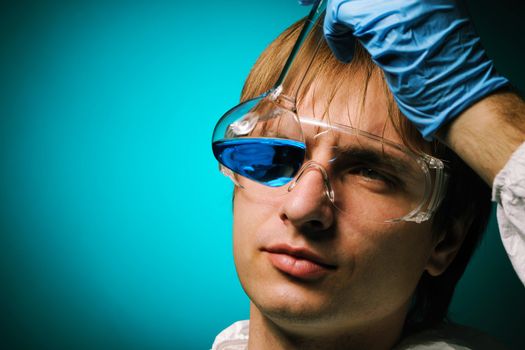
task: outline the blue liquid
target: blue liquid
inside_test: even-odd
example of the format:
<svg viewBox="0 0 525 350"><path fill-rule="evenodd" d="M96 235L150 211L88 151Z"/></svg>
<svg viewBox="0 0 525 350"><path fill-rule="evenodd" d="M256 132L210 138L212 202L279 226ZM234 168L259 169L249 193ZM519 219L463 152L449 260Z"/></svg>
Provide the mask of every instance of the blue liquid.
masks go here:
<svg viewBox="0 0 525 350"><path fill-rule="evenodd" d="M215 157L220 163L236 173L260 183L268 186L275 187L281 186L291 181L302 165L305 155L305 143L292 140L272 138L240 138L223 141L214 142L212 146Z"/></svg>

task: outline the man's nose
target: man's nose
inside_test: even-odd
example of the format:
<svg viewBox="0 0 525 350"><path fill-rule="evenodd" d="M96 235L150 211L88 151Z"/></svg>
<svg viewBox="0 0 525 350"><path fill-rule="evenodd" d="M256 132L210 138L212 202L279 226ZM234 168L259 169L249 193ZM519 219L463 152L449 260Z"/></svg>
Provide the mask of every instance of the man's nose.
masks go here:
<svg viewBox="0 0 525 350"><path fill-rule="evenodd" d="M287 221L294 225L300 231L306 233L313 233L325 230L332 226L334 219L334 208L331 202L333 196L333 192L325 169L319 164L312 161L304 165L296 179L289 185L289 192L281 208L280 216L283 221Z"/></svg>

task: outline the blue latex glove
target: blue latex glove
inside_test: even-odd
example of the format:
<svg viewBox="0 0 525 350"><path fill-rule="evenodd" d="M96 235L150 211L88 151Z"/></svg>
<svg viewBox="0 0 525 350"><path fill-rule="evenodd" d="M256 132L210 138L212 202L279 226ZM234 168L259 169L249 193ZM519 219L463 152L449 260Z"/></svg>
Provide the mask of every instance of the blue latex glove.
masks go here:
<svg viewBox="0 0 525 350"><path fill-rule="evenodd" d="M401 110L427 140L431 139L435 132L448 121L454 118L477 101L509 82L496 73L491 60L487 57L479 39L468 19L461 14L454 0L328 0L324 26L324 33L328 44L338 59L348 63L352 57L357 38L370 54L373 60L383 69L389 86ZM302 0L300 4L309 4L314 1Z"/></svg>

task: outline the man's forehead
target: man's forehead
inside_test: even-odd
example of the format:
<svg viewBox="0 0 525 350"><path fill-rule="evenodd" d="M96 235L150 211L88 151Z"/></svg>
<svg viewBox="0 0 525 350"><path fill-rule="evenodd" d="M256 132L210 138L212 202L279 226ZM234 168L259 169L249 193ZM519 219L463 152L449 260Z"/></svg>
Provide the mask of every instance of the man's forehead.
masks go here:
<svg viewBox="0 0 525 350"><path fill-rule="evenodd" d="M313 83L298 104L298 117L314 118L329 124L339 124L352 127L390 140L396 143L402 143L401 138L395 130L388 113L388 101L382 84L379 79L370 79L367 88L363 89L363 83L358 80L341 85L336 91L326 92L334 88L323 86L327 83ZM323 131L312 125L302 125L306 137L311 137Z"/></svg>

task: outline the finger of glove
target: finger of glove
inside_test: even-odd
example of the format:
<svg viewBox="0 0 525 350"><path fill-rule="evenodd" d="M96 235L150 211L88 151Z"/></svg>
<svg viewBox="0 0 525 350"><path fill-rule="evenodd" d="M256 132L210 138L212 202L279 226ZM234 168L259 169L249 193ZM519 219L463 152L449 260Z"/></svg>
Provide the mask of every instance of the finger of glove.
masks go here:
<svg viewBox="0 0 525 350"><path fill-rule="evenodd" d="M355 49L355 39L352 26L350 22L345 20L346 15L342 11L343 7L348 1L340 1L330 1L327 5L326 14L324 20L324 34L328 45L338 60L347 63L351 61L353 57Z"/></svg>

